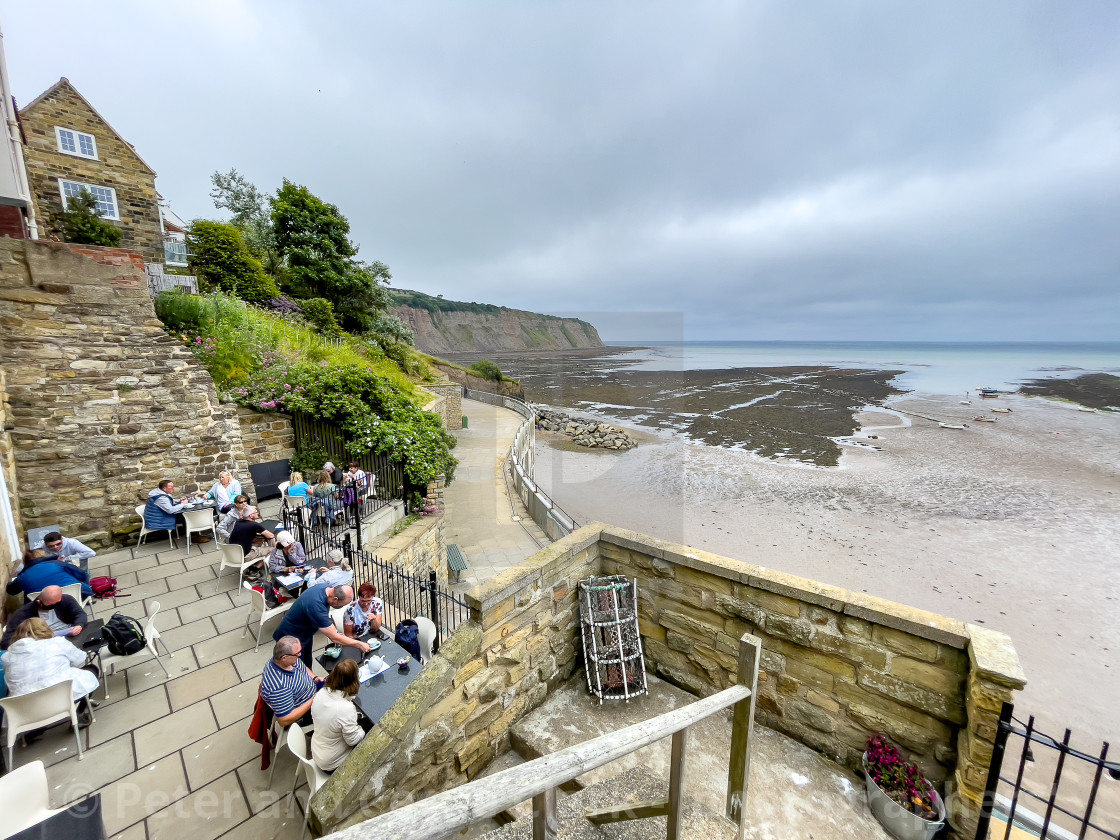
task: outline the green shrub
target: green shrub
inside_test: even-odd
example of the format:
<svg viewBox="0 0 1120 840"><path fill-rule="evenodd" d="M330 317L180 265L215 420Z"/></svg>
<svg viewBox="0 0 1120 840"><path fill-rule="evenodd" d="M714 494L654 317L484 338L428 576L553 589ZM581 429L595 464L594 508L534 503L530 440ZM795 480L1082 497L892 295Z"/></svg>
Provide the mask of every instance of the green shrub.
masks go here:
<svg viewBox="0 0 1120 840"><path fill-rule="evenodd" d="M212 221L196 220L190 227L189 237L193 247L193 254L190 258L190 265L195 270L204 286L211 290L220 290L254 303L263 303L280 294L274 280L265 273L259 260L253 256L243 239L240 231L234 226Z"/></svg>
<svg viewBox="0 0 1120 840"><path fill-rule="evenodd" d="M469 372L487 379L495 381L502 381L503 375L498 366L494 363L488 360L481 360L476 362L469 368Z"/></svg>
<svg viewBox="0 0 1120 840"><path fill-rule="evenodd" d="M81 189L78 195L67 198L67 208L59 213L58 218L63 240L70 243L94 245L106 247L119 247L122 239L122 230L109 222L102 219L97 209L97 200L87 189Z"/></svg>
<svg viewBox="0 0 1120 840"><path fill-rule="evenodd" d="M325 462L332 460L329 454L320 440L316 439L297 450L290 462L291 472L300 471L308 483L314 483L318 474Z"/></svg>
<svg viewBox="0 0 1120 840"><path fill-rule="evenodd" d="M323 298L311 298L298 301L302 316L320 335L328 337L336 337L344 334L335 316L333 306L330 301Z"/></svg>
<svg viewBox="0 0 1120 840"><path fill-rule="evenodd" d="M157 316L169 332L188 335L209 334L214 324L215 308L209 299L193 295L180 288L161 292L155 298L154 307Z"/></svg>

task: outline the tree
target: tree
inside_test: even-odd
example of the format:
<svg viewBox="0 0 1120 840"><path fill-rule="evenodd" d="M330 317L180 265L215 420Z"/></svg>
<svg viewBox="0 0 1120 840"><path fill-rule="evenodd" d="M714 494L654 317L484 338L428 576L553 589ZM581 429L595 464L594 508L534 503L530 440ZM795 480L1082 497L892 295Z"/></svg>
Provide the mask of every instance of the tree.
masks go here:
<svg viewBox="0 0 1120 840"><path fill-rule="evenodd" d="M63 240L70 243L95 245L109 247L118 247L122 239L122 230L101 218L96 199L89 191L83 188L76 196L69 197L66 208L58 215Z"/></svg>
<svg viewBox="0 0 1120 840"><path fill-rule="evenodd" d="M260 262L250 251L245 243L240 230L232 225L204 220L194 220L188 234L193 247L193 254L190 258L190 264L204 284L213 289L219 289L253 303L261 303L279 295L279 291L274 280L265 273Z"/></svg>
<svg viewBox="0 0 1120 840"><path fill-rule="evenodd" d="M211 179L213 186L210 195L216 208L228 210L233 215L229 223L240 230L248 247L268 265L267 252L275 249L268 197L233 168L227 173L213 172Z"/></svg>
<svg viewBox="0 0 1120 840"><path fill-rule="evenodd" d="M322 201L308 190L285 179L282 186L271 200L274 242L287 267L286 285L293 296L304 298L323 298L330 301L342 326L352 332L366 332L373 326L375 315L389 307L390 299L386 286L391 277L388 266L380 262L364 263L357 259L357 248L349 238L350 224L335 205Z"/></svg>

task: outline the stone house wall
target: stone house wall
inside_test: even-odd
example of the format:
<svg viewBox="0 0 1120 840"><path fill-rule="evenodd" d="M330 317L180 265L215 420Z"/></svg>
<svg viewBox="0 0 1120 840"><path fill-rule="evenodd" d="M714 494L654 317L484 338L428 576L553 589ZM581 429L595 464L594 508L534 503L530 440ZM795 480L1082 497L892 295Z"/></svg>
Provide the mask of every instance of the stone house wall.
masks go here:
<svg viewBox="0 0 1120 840"><path fill-rule="evenodd" d="M9 524L0 518L0 591L10 582L12 570L22 558L22 549L26 547L18 504L19 493L15 462L15 453L9 429L11 425L11 411L8 398L5 371L0 367L0 471L3 475L3 488L7 491L15 532L11 541L5 532ZM13 541L16 548L12 549Z"/></svg>
<svg viewBox="0 0 1120 840"><path fill-rule="evenodd" d="M424 408L428 411L433 411L440 415L446 430L457 430L462 428L462 386L454 383L442 383L440 384L425 384L423 388L438 398Z"/></svg>
<svg viewBox="0 0 1120 840"><path fill-rule="evenodd" d="M41 238L58 240L61 236L57 215L62 209L59 178L115 189L120 221L110 221L123 230L122 247L140 252L146 261L163 263L163 238L154 179L156 174L64 77L58 83L20 111L19 116L26 140L24 155ZM94 135L98 160L60 152L55 127L65 128Z"/></svg>
<svg viewBox="0 0 1120 840"><path fill-rule="evenodd" d="M469 600L473 620L459 627L396 702L311 801L311 824L321 833L334 831L476 778L495 756L508 750L510 726L543 701L549 690L569 678L580 663L576 581L589 575L596 564L596 534L549 547L482 586Z"/></svg>
<svg viewBox="0 0 1120 840"><path fill-rule="evenodd" d="M282 460L289 460L295 455L295 436L290 417L282 414L256 412L243 406L236 407L244 454L248 464L254 465ZM308 476L306 479L310 484L315 478Z"/></svg>
<svg viewBox="0 0 1120 840"><path fill-rule="evenodd" d="M183 493L209 487L221 469L232 469L252 493L235 407L220 403L211 376L185 347L165 334L153 311L141 255L131 251L0 238L0 366L5 370L23 528L59 523L64 532L98 548L118 541L141 527L134 510L163 477L173 479Z"/></svg>
<svg viewBox="0 0 1120 840"><path fill-rule="evenodd" d="M446 547L443 515L422 517L378 546L375 553L379 560L404 567L411 576L427 581L430 570L435 570L440 584L446 586L447 580ZM384 591L381 596L391 601L392 594Z"/></svg>
<svg viewBox="0 0 1120 840"><path fill-rule="evenodd" d="M474 778L492 756L507 750L509 725L543 700L547 690L580 665L576 582L593 574L621 574L638 579L641 634L649 670L697 695L709 695L732 684L737 667L738 639L747 632L763 640L756 713L759 723L779 730L855 770L868 735L885 732L915 757L933 780L944 783L953 839L973 838L1001 705L1026 683L1010 638L995 631L594 522L551 545L468 595L474 621L453 633L442 653L450 659L370 736L312 800L312 817L323 830L335 830Z"/></svg>

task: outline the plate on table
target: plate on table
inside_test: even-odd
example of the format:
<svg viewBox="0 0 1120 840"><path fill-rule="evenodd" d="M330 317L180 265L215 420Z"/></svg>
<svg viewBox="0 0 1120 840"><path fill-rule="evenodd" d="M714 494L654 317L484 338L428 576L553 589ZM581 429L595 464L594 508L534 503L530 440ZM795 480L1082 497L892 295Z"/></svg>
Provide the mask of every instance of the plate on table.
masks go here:
<svg viewBox="0 0 1120 840"><path fill-rule="evenodd" d="M376 639L369 639L367 643L371 651L375 651L380 649L381 645L380 641Z"/></svg>

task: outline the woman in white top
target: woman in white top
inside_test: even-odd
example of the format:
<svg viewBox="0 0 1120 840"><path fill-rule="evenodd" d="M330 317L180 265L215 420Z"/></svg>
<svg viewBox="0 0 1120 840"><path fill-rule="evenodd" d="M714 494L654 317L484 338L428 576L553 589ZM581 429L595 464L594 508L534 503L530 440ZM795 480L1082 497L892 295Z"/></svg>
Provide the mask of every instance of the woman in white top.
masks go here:
<svg viewBox="0 0 1120 840"><path fill-rule="evenodd" d="M323 586L335 587L349 584L353 580L354 574L341 549L330 549L326 556L326 566L319 568L315 579L308 585L309 589L314 587Z"/></svg>
<svg viewBox="0 0 1120 840"><path fill-rule="evenodd" d="M22 622L17 629L10 647L2 656L5 680L10 694L14 696L26 694L51 686L69 679L73 681L73 700L77 701L93 692L99 685L98 677L90 671L80 668L86 661L87 655L64 637L55 637L49 626L41 618L31 618Z"/></svg>
<svg viewBox="0 0 1120 840"><path fill-rule="evenodd" d="M218 479L211 488L207 495L215 501L217 509L220 513L225 513L232 507L234 499L242 493L242 487L229 471L223 470L219 475Z"/></svg>
<svg viewBox="0 0 1120 840"><path fill-rule="evenodd" d="M323 689L316 694L311 707L314 729L311 744L312 760L324 772L332 772L345 760L351 749L363 739L365 733L358 721L358 711L352 700L359 693L358 664L352 660L344 659L337 663L327 678Z"/></svg>

